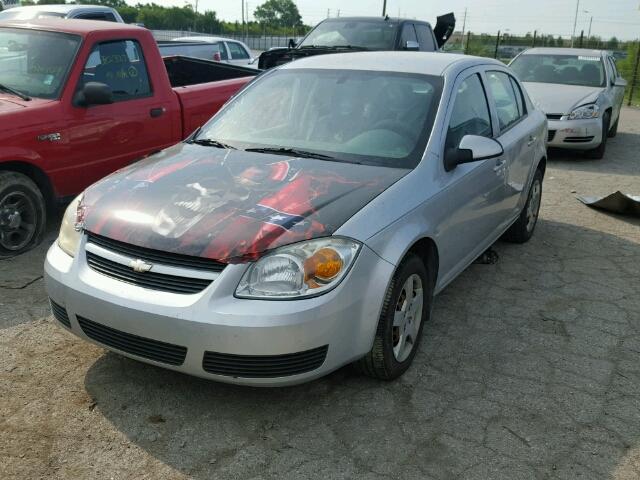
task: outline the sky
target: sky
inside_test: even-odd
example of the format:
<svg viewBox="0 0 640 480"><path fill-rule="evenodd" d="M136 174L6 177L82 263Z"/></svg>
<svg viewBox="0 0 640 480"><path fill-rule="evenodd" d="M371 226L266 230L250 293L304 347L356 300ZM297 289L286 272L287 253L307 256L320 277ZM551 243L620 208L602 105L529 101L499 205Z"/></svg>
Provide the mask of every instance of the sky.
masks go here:
<svg viewBox="0 0 640 480"><path fill-rule="evenodd" d="M467 11L466 29L476 33L494 33L500 30L515 34L522 34L536 30L543 33L571 37L576 9L576 0L387 0L387 11L389 15L423 19L435 23L435 16L452 10L458 20L457 29L461 29L466 7ZM590 19L593 15L592 34L607 38L614 36L624 40L640 38L640 0L580 0L577 28L577 35L583 29L588 32ZM336 16L340 10L340 16L369 15L381 15L383 0L295 0L306 24L314 25L329 15ZM242 0L198 0L198 11L215 10L220 18L231 21L241 20ZM181 6L196 0L154 0L157 4ZM247 0L250 14L265 0ZM126 0L132 5L140 0Z"/></svg>

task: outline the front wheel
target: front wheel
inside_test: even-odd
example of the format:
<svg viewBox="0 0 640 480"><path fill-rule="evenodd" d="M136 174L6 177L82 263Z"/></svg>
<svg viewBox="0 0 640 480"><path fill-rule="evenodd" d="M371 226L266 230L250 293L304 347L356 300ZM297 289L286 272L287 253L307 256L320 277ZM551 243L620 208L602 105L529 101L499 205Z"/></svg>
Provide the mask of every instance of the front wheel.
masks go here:
<svg viewBox="0 0 640 480"><path fill-rule="evenodd" d="M40 242L46 226L46 211L43 197L37 185L25 175L16 172L0 171L0 258L6 258L14 256L29 250Z"/></svg>
<svg viewBox="0 0 640 480"><path fill-rule="evenodd" d="M369 353L354 364L357 370L365 375L384 380L393 380L402 375L410 366L416 354L420 342L423 325L430 318L433 300L433 284L427 268L421 258L410 253L403 261L394 275L387 290L373 346Z"/></svg>
<svg viewBox="0 0 640 480"><path fill-rule="evenodd" d="M503 236L503 240L515 243L525 243L532 237L537 223L541 203L543 174L541 170L537 169L534 176L525 205L515 223L507 230Z"/></svg>
<svg viewBox="0 0 640 480"><path fill-rule="evenodd" d="M609 139L610 119L610 113L606 112L602 119L602 140L599 146L594 149L585 151L585 157L591 159L600 159L604 158L608 137Z"/></svg>

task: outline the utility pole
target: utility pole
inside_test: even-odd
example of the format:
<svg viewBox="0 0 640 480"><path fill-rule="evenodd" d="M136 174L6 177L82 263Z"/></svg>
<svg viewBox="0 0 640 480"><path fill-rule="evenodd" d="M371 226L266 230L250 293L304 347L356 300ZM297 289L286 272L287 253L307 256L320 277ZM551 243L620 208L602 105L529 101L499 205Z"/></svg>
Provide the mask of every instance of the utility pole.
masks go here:
<svg viewBox="0 0 640 480"><path fill-rule="evenodd" d="M327 18L331 17L330 16L330 10L328 7L327 12Z"/></svg>
<svg viewBox="0 0 640 480"><path fill-rule="evenodd" d="M494 59L497 59L498 57L498 53L501 35L501 31L498 31L497 36L495 50L494 55Z"/></svg>
<svg viewBox="0 0 640 480"><path fill-rule="evenodd" d="M573 30L571 41L571 46L573 49L574 45L575 37L577 25L578 16L579 10L580 0L577 0L576 7Z"/></svg>
<svg viewBox="0 0 640 480"><path fill-rule="evenodd" d="M467 7L465 7L463 23L461 35L461 46L465 45L464 44L464 38L466 26L467 11Z"/></svg>
<svg viewBox="0 0 640 480"><path fill-rule="evenodd" d="M242 23L241 36L244 37L245 25L245 0L241 0L242 10Z"/></svg>
<svg viewBox="0 0 640 480"><path fill-rule="evenodd" d="M386 12L387 0L383 0L383 9L382 16L384 17L386 16Z"/></svg>
<svg viewBox="0 0 640 480"><path fill-rule="evenodd" d="M338 9L337 12L337 16L339 19L340 15L340 9Z"/></svg>
<svg viewBox="0 0 640 480"><path fill-rule="evenodd" d="M590 38L591 36L592 24L593 20L593 16L591 16L590 19L588 33L587 38Z"/></svg>

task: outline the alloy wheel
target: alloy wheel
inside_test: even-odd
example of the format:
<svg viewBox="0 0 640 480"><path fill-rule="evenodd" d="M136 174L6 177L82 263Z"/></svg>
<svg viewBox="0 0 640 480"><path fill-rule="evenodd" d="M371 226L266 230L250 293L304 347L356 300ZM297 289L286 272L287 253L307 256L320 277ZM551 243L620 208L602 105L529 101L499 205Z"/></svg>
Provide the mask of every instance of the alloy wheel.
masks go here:
<svg viewBox="0 0 640 480"><path fill-rule="evenodd" d="M423 307L424 302L422 281L419 275L413 273L407 279L402 288L397 301L394 313L394 318L392 332L392 341L394 357L398 362L402 362L408 358L417 342L422 319Z"/></svg>

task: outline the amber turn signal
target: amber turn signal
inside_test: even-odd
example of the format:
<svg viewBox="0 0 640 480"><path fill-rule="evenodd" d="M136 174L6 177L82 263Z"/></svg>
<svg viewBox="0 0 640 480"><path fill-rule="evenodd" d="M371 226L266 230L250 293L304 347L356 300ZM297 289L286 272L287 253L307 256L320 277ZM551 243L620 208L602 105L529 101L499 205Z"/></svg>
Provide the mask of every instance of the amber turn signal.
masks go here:
<svg viewBox="0 0 640 480"><path fill-rule="evenodd" d="M313 288L319 285L317 282L328 282L337 276L343 268L343 261L339 253L335 250L331 248L326 247L318 250L304 262L305 283Z"/></svg>

